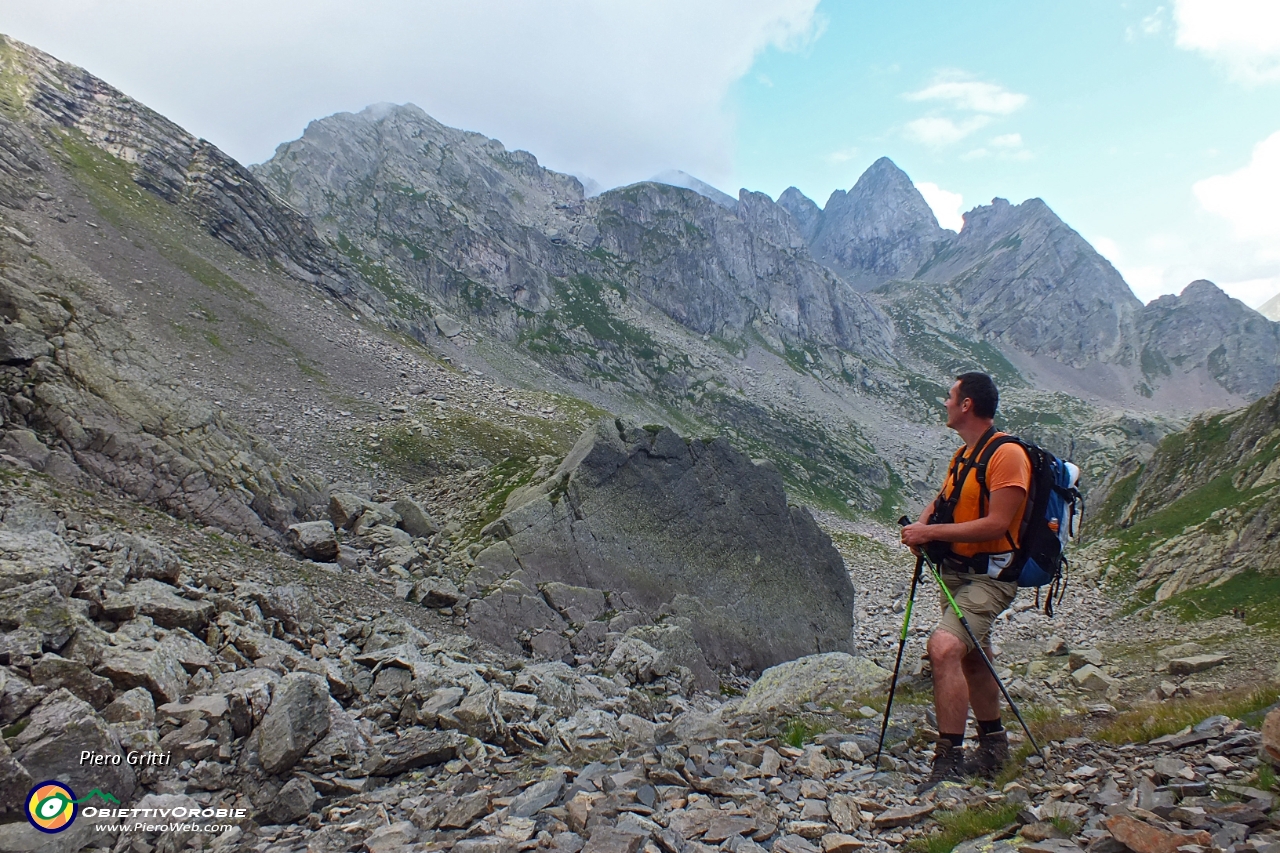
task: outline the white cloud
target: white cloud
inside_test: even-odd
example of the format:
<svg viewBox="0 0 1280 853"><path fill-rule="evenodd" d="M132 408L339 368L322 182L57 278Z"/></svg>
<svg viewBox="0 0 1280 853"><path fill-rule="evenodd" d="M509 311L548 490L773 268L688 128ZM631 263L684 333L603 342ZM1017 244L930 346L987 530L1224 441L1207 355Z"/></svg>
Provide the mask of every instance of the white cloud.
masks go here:
<svg viewBox="0 0 1280 853"><path fill-rule="evenodd" d="M906 94L906 99L914 101L940 101L960 110L997 115L1008 115L1018 110L1028 102L1028 96L1010 91L999 85L972 80L950 79L937 82L919 91Z"/></svg>
<svg viewBox="0 0 1280 853"><path fill-rule="evenodd" d="M1195 183L1192 190L1204 209L1225 219L1230 223L1237 238L1243 240L1280 241L1280 130L1255 146L1250 163L1233 173L1211 177Z"/></svg>
<svg viewBox="0 0 1280 853"><path fill-rule="evenodd" d="M942 227L958 232L963 227L963 198L961 194L948 191L931 182L918 182L916 187L931 208Z"/></svg>
<svg viewBox="0 0 1280 853"><path fill-rule="evenodd" d="M825 157L826 161L831 164L838 165L848 162L853 159L859 154L859 147L850 146L832 152Z"/></svg>
<svg viewBox="0 0 1280 853"><path fill-rule="evenodd" d="M652 0L642 3L602 3L592 0L533 3L522 0L387 0L359 4L336 0L222 0L213 16L201 5L160 0L44 0L38 3L4 3L5 32L91 71L247 163L267 159L278 143L297 137L310 119L379 102L414 102L443 122L495 136L508 146L529 149L551 167L593 176L609 186L636 180L670 168L680 168L713 182L731 175L735 115L727 95L766 49L798 50L819 36L823 26L816 0Z"/></svg>
<svg viewBox="0 0 1280 853"><path fill-rule="evenodd" d="M957 122L947 117L928 116L907 122L906 128L908 136L927 145L944 146L960 141L988 124L990 120L987 116L978 115Z"/></svg>
<svg viewBox="0 0 1280 853"><path fill-rule="evenodd" d="M1226 66L1235 77L1246 82L1255 83L1280 80L1280 4L1272 0L1176 0L1174 14L1177 29L1176 42L1179 47L1200 52Z"/></svg>
<svg viewBox="0 0 1280 853"><path fill-rule="evenodd" d="M997 136L991 139L991 144L995 147L1005 149L1014 149L1022 147L1023 141L1020 133L1010 133Z"/></svg>
<svg viewBox="0 0 1280 853"><path fill-rule="evenodd" d="M1103 236L1096 236L1087 240L1096 250L1114 265L1116 265L1123 260L1123 254L1118 244L1113 239Z"/></svg>
<svg viewBox="0 0 1280 853"><path fill-rule="evenodd" d="M1137 26L1127 27L1125 32L1126 40L1133 41L1140 36L1155 36L1164 31L1166 24L1166 6L1158 6L1153 12L1143 18Z"/></svg>

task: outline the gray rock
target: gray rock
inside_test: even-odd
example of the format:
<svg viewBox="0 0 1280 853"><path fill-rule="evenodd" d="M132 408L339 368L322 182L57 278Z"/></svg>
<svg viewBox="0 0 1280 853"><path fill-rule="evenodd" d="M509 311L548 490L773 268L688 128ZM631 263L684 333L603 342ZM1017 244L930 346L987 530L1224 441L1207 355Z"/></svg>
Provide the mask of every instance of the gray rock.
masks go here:
<svg viewBox="0 0 1280 853"><path fill-rule="evenodd" d="M175 583L183 567L181 560L176 553L162 545L138 534L121 534L114 537L113 541L116 549L113 559L124 566L126 577L134 579L144 579L148 578Z"/></svg>
<svg viewBox="0 0 1280 853"><path fill-rule="evenodd" d="M68 660L51 653L43 656L31 670L32 683L46 687L52 691L64 687L77 697L87 702L96 709L101 709L111 701L114 693L112 682L108 679L94 675L86 665L78 661Z"/></svg>
<svg viewBox="0 0 1280 853"><path fill-rule="evenodd" d="M760 678L752 685L738 709L738 713L774 716L798 713L807 702L838 707L857 696L879 691L893 674L867 659L838 652L808 656L772 667L762 673Z"/></svg>
<svg viewBox="0 0 1280 853"><path fill-rule="evenodd" d="M1118 683L1117 679L1107 674L1093 664L1086 664L1071 673L1071 679L1079 687L1094 692L1103 692Z"/></svg>
<svg viewBox="0 0 1280 853"><path fill-rule="evenodd" d="M1190 657L1174 658L1169 661L1169 674L1176 676L1193 674L1220 666L1228 660L1228 656L1223 654L1204 654Z"/></svg>
<svg viewBox="0 0 1280 853"><path fill-rule="evenodd" d="M13 756L6 741L0 738L0 816L25 812L25 799L34 783L28 771Z"/></svg>
<svg viewBox="0 0 1280 853"><path fill-rule="evenodd" d="M216 606L210 601L196 601L179 596L171 585L152 579L145 579L132 584L121 594L107 596L102 605L103 613L115 621L126 621L138 615L148 616L159 626L165 628L182 628L192 632L203 632L212 616L216 613Z"/></svg>
<svg viewBox="0 0 1280 853"><path fill-rule="evenodd" d="M44 470L51 454L50 450L32 431L24 429L15 429L6 432L0 442L0 453L5 453L25 463L35 470Z"/></svg>
<svg viewBox="0 0 1280 853"><path fill-rule="evenodd" d="M12 589L0 590L0 631L12 631L20 629L29 629L39 633L43 648L54 651L61 650L81 626L88 625L87 619L71 608L63 596L54 585L33 584Z"/></svg>
<svg viewBox="0 0 1280 853"><path fill-rule="evenodd" d="M300 821L309 814L318 798L317 792L309 781L301 777L294 777L285 783L268 808L263 812L262 822L270 824L291 824Z"/></svg>
<svg viewBox="0 0 1280 853"><path fill-rule="evenodd" d="M456 757L465 739L455 732L434 731L419 727L403 731L396 740L378 745L374 754L365 765L365 771L374 776L392 776L423 767L444 763Z"/></svg>
<svg viewBox="0 0 1280 853"><path fill-rule="evenodd" d="M471 692L449 714L456 722L459 730L480 740L499 744L506 738L507 726L498 708L498 690L491 688Z"/></svg>
<svg viewBox="0 0 1280 853"><path fill-rule="evenodd" d="M604 615L609 606L606 597L602 591L555 582L550 582L541 586L541 592L549 604L567 621L571 623L581 624L593 621Z"/></svg>
<svg viewBox="0 0 1280 853"><path fill-rule="evenodd" d="M283 677L275 688L271 704L257 731L260 762L265 771L274 775L288 770L316 743L327 734L330 726L328 685L324 678L310 673L293 672Z"/></svg>
<svg viewBox="0 0 1280 853"><path fill-rule="evenodd" d="M509 579L481 598L472 599L468 606L467 615L469 633L514 653L526 651L519 639L522 633L527 636L538 630L545 629L558 633L568 626L546 603L542 597L519 580ZM503 547L504 543L492 548Z"/></svg>
<svg viewBox="0 0 1280 853"><path fill-rule="evenodd" d="M508 808L509 814L516 817L531 817L543 809L551 805L558 799L564 788L564 780L562 776L558 776L538 782L530 786L520 793L512 802Z"/></svg>
<svg viewBox="0 0 1280 853"><path fill-rule="evenodd" d="M549 481L508 499L508 512L484 531L499 541L477 556L477 568L500 577L519 570L535 583L554 582L629 594L653 614L663 609L688 618L697 644L711 665L759 669L814 651L844 651L850 643L853 590L840 557L807 511L788 507L780 476L734 450L725 440L686 442L669 428L653 433L605 419L586 432ZM511 631L542 617L544 627L559 631L560 616L517 593L516 600L484 613L477 602L471 607L472 630L486 639L510 644Z"/></svg>
<svg viewBox="0 0 1280 853"><path fill-rule="evenodd" d="M428 538L439 532L440 528L437 522L429 516L419 504L409 498L402 497L396 500L393 505L393 509L400 517L400 524L402 529L411 536L417 538Z"/></svg>
<svg viewBox="0 0 1280 853"><path fill-rule="evenodd" d="M907 176L887 158L880 158L865 171L848 193L834 191L813 226L810 247L815 257L835 270L860 289L868 290L892 278L910 279L950 235L939 226L931 209Z"/></svg>
<svg viewBox="0 0 1280 853"><path fill-rule="evenodd" d="M133 767L123 760L124 754L117 736L91 706L65 689L60 689L48 695L31 713L28 724L12 742L15 757L34 779L56 779L67 782L77 793L97 787L114 794L122 802L127 802L134 792L136 778ZM104 764L81 763L81 753L104 756ZM119 756L120 764L110 763L114 756Z"/></svg>
<svg viewBox="0 0 1280 853"><path fill-rule="evenodd" d="M456 319L444 314L438 314L432 318L436 326L440 333L446 337L450 338L455 337L461 333L462 329L461 325Z"/></svg>
<svg viewBox="0 0 1280 853"><path fill-rule="evenodd" d="M152 695L146 688L136 687L123 692L101 711L102 716L109 723L132 723L136 722L150 725L154 723L156 709Z"/></svg>
<svg viewBox="0 0 1280 853"><path fill-rule="evenodd" d="M53 347L42 333L28 329L20 323L14 322L0 325L0 364L20 364L29 363L40 357L53 355Z"/></svg>
<svg viewBox="0 0 1280 853"><path fill-rule="evenodd" d="M461 598L461 593L456 585L447 578L434 577L421 580L415 585L410 598L427 607L438 608L453 607Z"/></svg>
<svg viewBox="0 0 1280 853"><path fill-rule="evenodd" d="M182 664L180 650L176 643L162 640L158 645L152 641L146 641L127 647L110 647L104 653L102 662L96 668L96 673L111 680L118 689L125 690L138 687L147 689L157 703L161 704L177 700L185 692L189 678Z"/></svg>
<svg viewBox="0 0 1280 853"><path fill-rule="evenodd" d="M333 526L340 529L349 529L353 526L365 509L367 502L358 496L347 492L335 492L330 496L328 511Z"/></svg>
<svg viewBox="0 0 1280 853"><path fill-rule="evenodd" d="M330 521L315 521L290 525L288 531L289 543L304 557L322 562L331 562L337 558L338 546L334 526Z"/></svg>
<svg viewBox="0 0 1280 853"><path fill-rule="evenodd" d="M382 827L371 834L365 839L364 846L367 853L396 853L405 849L418 838L418 830L410 821L400 821Z"/></svg>

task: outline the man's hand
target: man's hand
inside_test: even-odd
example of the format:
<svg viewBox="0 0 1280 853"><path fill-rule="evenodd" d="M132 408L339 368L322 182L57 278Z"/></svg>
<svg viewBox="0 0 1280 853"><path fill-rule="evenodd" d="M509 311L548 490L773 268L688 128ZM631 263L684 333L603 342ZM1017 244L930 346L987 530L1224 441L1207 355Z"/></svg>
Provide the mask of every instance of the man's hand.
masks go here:
<svg viewBox="0 0 1280 853"><path fill-rule="evenodd" d="M919 546L934 540L930 525L917 522L904 526L901 530L901 541L910 547L914 555L920 556Z"/></svg>

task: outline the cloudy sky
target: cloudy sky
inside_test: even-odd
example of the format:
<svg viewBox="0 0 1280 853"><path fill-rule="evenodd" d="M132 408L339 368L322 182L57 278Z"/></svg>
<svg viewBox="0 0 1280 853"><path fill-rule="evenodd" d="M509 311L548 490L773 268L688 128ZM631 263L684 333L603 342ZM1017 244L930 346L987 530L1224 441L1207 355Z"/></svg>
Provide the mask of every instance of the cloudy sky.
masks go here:
<svg viewBox="0 0 1280 853"><path fill-rule="evenodd" d="M218 0L0 0L0 31L86 68L246 162L261 162L314 118L383 101L416 103L439 119L534 152L544 164L614 186L680 168L732 193L742 186L776 195L793 183L822 205L833 189L848 188L871 162L886 154L910 174L947 227L959 228L961 213L998 195L1014 201L1040 196L1116 265L1144 301L1207 277L1253 307L1280 291L1280 4L1272 0L1075 0L1069 3L822 0L361 0Z"/></svg>

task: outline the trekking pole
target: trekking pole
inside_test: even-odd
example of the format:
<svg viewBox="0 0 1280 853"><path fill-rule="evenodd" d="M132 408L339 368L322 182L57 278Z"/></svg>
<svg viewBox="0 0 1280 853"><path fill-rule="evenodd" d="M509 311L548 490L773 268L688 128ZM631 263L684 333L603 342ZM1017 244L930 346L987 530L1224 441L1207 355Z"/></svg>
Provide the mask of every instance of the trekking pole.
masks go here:
<svg viewBox="0 0 1280 853"><path fill-rule="evenodd" d="M1037 755L1041 756L1042 752L1018 708L996 671L993 664L978 641L961 610L941 576L939 567L926 557L920 557L928 564L934 577L957 616L968 637L973 643L987 669L997 684L1002 694L1027 736ZM904 516L898 520L902 527L911 522Z"/></svg>
<svg viewBox="0 0 1280 853"><path fill-rule="evenodd" d="M917 560L911 583L909 595L906 604L904 618L897 655L876 754L872 767L879 770L879 761L883 748L901 664L907 642L911 615L915 596L920 578L922 574L924 558L920 556Z"/></svg>

